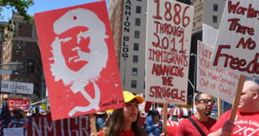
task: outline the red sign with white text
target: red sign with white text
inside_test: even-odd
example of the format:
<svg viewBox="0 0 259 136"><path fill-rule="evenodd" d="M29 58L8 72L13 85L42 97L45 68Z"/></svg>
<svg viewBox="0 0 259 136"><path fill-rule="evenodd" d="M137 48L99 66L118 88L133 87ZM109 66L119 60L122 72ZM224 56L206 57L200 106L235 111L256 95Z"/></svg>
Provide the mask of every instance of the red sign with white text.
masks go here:
<svg viewBox="0 0 259 136"><path fill-rule="evenodd" d="M49 11L35 14L35 17L41 52L45 77L49 95L52 115L52 119L59 119L101 111L108 109L113 109L122 107L124 102L122 95L122 89L118 70L113 41L112 33L109 26L109 23L105 1L98 2Z"/></svg>
<svg viewBox="0 0 259 136"><path fill-rule="evenodd" d="M19 109L23 110L27 110L29 107L30 103L29 99L14 98L10 98L9 100L8 98L8 104L9 110Z"/></svg>

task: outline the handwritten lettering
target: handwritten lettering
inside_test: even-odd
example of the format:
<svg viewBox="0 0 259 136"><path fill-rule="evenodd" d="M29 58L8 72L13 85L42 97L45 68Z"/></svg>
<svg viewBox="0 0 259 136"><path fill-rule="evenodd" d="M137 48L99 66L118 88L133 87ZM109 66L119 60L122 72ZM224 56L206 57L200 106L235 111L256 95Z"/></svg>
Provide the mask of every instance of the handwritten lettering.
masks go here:
<svg viewBox="0 0 259 136"><path fill-rule="evenodd" d="M186 96L185 95L185 91L183 90L179 90L176 88L166 87L156 86L152 86L151 88L150 86L150 91L149 96L151 97L158 98L163 99L161 98L172 99L176 99L181 101L185 101Z"/></svg>
<svg viewBox="0 0 259 136"><path fill-rule="evenodd" d="M218 88L219 87L218 89L221 93L226 94L229 96L233 96L232 93L232 91L230 87L223 84L219 84Z"/></svg>
<svg viewBox="0 0 259 136"><path fill-rule="evenodd" d="M183 77L184 73L183 70L185 69L182 67L172 65L168 65L156 64L154 62L152 69L152 73L150 74L154 75L158 75L157 76L161 75L166 76L164 75L171 76L176 76Z"/></svg>
<svg viewBox="0 0 259 136"><path fill-rule="evenodd" d="M173 81L173 77L162 77L162 84L165 85L169 86L173 86L172 79Z"/></svg>
<svg viewBox="0 0 259 136"><path fill-rule="evenodd" d="M166 50L170 47L171 47L170 50L174 52L175 52L179 51L176 48L176 37L174 37L171 39L170 39L166 36L162 36L156 33L154 33L154 37L155 41L152 41L152 46L159 49ZM184 40L184 35L179 39L178 39L179 41L177 42L181 44L177 44L181 46L180 47L179 53L181 53L185 54L186 52L186 50L184 50L184 43L183 38Z"/></svg>
<svg viewBox="0 0 259 136"><path fill-rule="evenodd" d="M199 58L200 64L201 67L208 68L208 70L211 66L210 60L209 62L207 59L203 58Z"/></svg>
<svg viewBox="0 0 259 136"><path fill-rule="evenodd" d="M181 37L183 35L184 31L184 29L182 27L173 25L171 24L166 23L162 23L158 21L154 21L154 22L156 26L156 33L161 34L173 35L174 36Z"/></svg>
<svg viewBox="0 0 259 136"><path fill-rule="evenodd" d="M240 2L235 3L235 4L231 2L233 1L228 1L228 13L230 13L244 15L246 14L246 17L249 18L255 18L259 16L259 10L255 10L252 6L252 4L248 4L250 5L248 7L244 7L240 5Z"/></svg>
<svg viewBox="0 0 259 136"><path fill-rule="evenodd" d="M190 17L186 15L187 10L188 12L189 6L182 7L181 5L177 3L173 4L170 2L166 2L162 5L165 7L163 7L165 10L164 15L162 18L160 11L160 4L161 0L156 0L154 1L156 4L156 13L153 17L154 19L161 20L164 18L167 21L172 23L173 24L180 25L181 23L183 27L188 27L186 26L190 25Z"/></svg>
<svg viewBox="0 0 259 136"><path fill-rule="evenodd" d="M150 82L147 80L146 95L147 99L150 98L163 101L174 100L173 102L184 103L186 100L186 95L187 91L179 87L178 83L185 83L187 87L187 82L182 82L187 80L186 72L189 65L189 46L191 33L191 24L190 9L193 10L193 8L174 1L151 0L148 6L152 8L148 16L148 20L150 21L148 28L148 36L147 53L146 57L147 61L147 72L146 74L148 78L154 78L155 81ZM185 37L188 36L188 38Z"/></svg>
<svg viewBox="0 0 259 136"><path fill-rule="evenodd" d="M157 50L149 48L148 50L149 56L149 58L148 59L153 61L166 63L170 64L174 64L182 66L188 66L188 56L184 54L174 53L175 52L165 51Z"/></svg>
<svg viewBox="0 0 259 136"><path fill-rule="evenodd" d="M201 68L199 67L200 76L207 76L207 72Z"/></svg>
<svg viewBox="0 0 259 136"><path fill-rule="evenodd" d="M209 81L208 81L204 78L200 78L200 82L198 83L202 86L204 86L208 87L209 85Z"/></svg>
<svg viewBox="0 0 259 136"><path fill-rule="evenodd" d="M238 18L231 18L227 20L229 21L227 22L230 22L229 30L231 31L235 31L236 33L247 34L251 35L252 37L254 34L254 28L242 25L242 23L241 25L239 21L241 20Z"/></svg>
<svg viewBox="0 0 259 136"><path fill-rule="evenodd" d="M206 59L210 60L212 56L212 51L211 51L207 49L203 47L205 46L199 46L199 56L203 58L208 58Z"/></svg>
<svg viewBox="0 0 259 136"><path fill-rule="evenodd" d="M239 48L241 46L244 48L242 49L247 49L248 48L250 50L254 49L256 46L255 40L254 42L251 38L249 38L246 40L243 38L241 38L238 43L236 47L237 48Z"/></svg>
<svg viewBox="0 0 259 136"><path fill-rule="evenodd" d="M259 53L256 53L253 59L249 62L247 62L247 60L232 56L228 54L223 53L224 48L225 49L229 49L232 47L229 45L219 45L218 48L213 65L216 66L221 58L222 60L223 58L224 66L224 67L228 67L234 70L245 71L245 72L259 74Z"/></svg>
<svg viewBox="0 0 259 136"><path fill-rule="evenodd" d="M117 100L112 100L110 101L101 103L100 106L100 107L104 107L116 104L118 104Z"/></svg>

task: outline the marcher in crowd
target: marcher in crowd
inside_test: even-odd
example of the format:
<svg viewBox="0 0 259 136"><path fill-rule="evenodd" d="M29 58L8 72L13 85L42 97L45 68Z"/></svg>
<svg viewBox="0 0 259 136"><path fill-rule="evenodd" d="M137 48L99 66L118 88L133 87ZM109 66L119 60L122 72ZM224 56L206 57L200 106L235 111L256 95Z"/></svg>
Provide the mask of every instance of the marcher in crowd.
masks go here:
<svg viewBox="0 0 259 136"><path fill-rule="evenodd" d="M8 127L11 128L24 127L24 128L26 127L28 122L27 119L26 119L24 114L22 110L18 109L17 109L13 111L13 117L11 121L9 122Z"/></svg>
<svg viewBox="0 0 259 136"><path fill-rule="evenodd" d="M209 130L213 125L216 121L216 120L210 117L211 112L214 104L215 102L212 97L213 96L207 95L209 94L198 92L200 93L197 93L194 100L195 101L194 103L196 108L196 112L191 117L184 119L179 122L179 125L177 131L177 136L206 136L209 132Z"/></svg>
<svg viewBox="0 0 259 136"><path fill-rule="evenodd" d="M162 123L160 119L161 119L159 112L156 110L152 110L148 113L150 113L149 117L148 115L145 121L144 127L145 131L148 135L149 136L160 136L162 132Z"/></svg>
<svg viewBox="0 0 259 136"><path fill-rule="evenodd" d="M105 112L97 112L96 117L96 127L97 131L99 131L104 127L107 116L107 113Z"/></svg>
<svg viewBox="0 0 259 136"><path fill-rule="evenodd" d="M224 135L233 136L259 136L259 84L253 81L247 80L244 84L236 115L235 121L233 123L229 120L231 112L231 110L228 111L223 114L217 121L215 125L211 128L211 132L213 132L208 135L211 136L226 136Z"/></svg>
<svg viewBox="0 0 259 136"><path fill-rule="evenodd" d="M139 113L138 106L138 105L144 101L144 98L140 96L135 95L132 93L128 91L123 91L123 95L125 104L125 107L118 109L114 110L106 121L105 126L102 131L97 135L100 136L144 136L144 132L138 124Z"/></svg>

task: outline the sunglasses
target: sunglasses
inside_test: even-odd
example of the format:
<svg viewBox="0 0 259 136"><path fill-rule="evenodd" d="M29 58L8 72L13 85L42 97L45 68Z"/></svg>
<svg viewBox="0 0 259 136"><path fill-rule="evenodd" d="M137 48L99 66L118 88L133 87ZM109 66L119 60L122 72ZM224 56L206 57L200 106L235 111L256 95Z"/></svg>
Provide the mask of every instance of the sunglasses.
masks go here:
<svg viewBox="0 0 259 136"><path fill-rule="evenodd" d="M208 103L214 104L216 102L212 99L201 99L197 101L200 102L201 102L205 104L210 104Z"/></svg>

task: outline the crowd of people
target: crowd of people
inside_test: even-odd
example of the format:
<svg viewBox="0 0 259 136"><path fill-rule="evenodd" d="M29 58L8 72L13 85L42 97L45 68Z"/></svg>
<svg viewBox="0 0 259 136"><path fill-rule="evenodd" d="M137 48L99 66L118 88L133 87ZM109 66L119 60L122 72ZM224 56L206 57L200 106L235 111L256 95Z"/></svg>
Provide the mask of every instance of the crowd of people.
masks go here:
<svg viewBox="0 0 259 136"><path fill-rule="evenodd" d="M40 113L39 108L37 107L34 108L34 110L30 109L31 110L26 111L19 109L17 109L9 110L8 104L5 102L3 102L2 105L2 109L0 113L0 136L4 135L3 134L3 129L6 128L27 128L28 125L30 125L31 119L33 117L43 115L46 113Z"/></svg>
<svg viewBox="0 0 259 136"><path fill-rule="evenodd" d="M133 93L126 91L123 92L125 103L125 107L118 109L114 110L110 115L107 115L103 121L103 128L98 128L97 136L166 136L164 135L171 136L234 136L238 135L243 136L259 136L259 84L251 80L246 80L244 84L236 115L236 119L233 121L229 120L231 112L231 110L227 111L220 117L216 120L210 117L213 107L215 103L215 98L205 93L200 92L195 95L194 101L194 105L196 109L194 113L190 117L182 119L177 121L177 126L173 128L170 126L163 126L163 121L161 118L161 114L158 110L154 109L147 112L143 123L141 120L140 112L137 106L144 101L143 97L135 95Z"/></svg>
<svg viewBox="0 0 259 136"><path fill-rule="evenodd" d="M167 123L168 126L163 126L162 114L157 108L150 108L144 115L139 109L139 104L144 103L144 97L136 95L128 91L123 91L123 95L125 104L124 108L117 109L107 112L100 112L96 113L96 121L97 135L100 136L171 136L234 136L238 135L243 136L259 136L259 84L250 80L244 81L244 83L235 120L230 120L231 110L227 111L220 117L216 120L210 117L215 102L215 98L208 94L200 92L195 95L194 102L195 111L191 116L176 120L168 116L168 120L175 123L173 127ZM21 110L15 110L9 113L5 112L1 112L0 121L1 128L16 127L22 127L26 128L26 126L30 120L24 116L27 115ZM37 116L38 112L37 108L32 116Z"/></svg>

